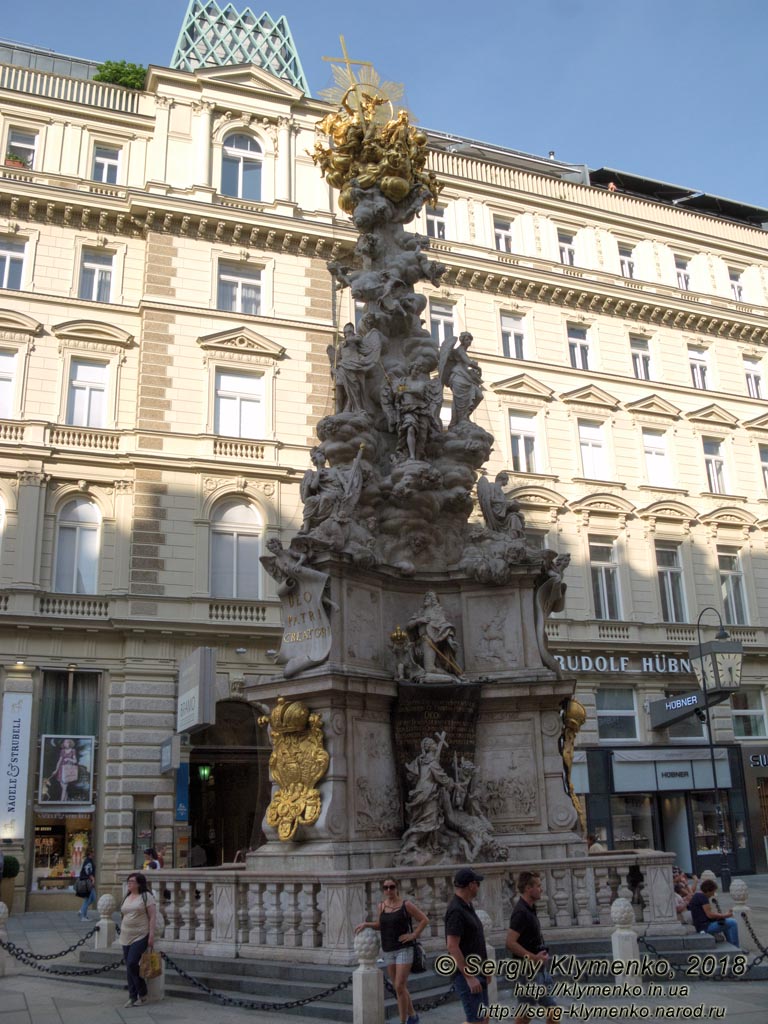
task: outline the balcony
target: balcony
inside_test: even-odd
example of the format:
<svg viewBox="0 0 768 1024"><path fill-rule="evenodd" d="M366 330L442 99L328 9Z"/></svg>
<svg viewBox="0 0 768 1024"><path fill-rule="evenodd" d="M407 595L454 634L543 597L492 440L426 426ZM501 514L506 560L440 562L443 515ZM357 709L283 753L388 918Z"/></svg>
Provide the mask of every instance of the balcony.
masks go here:
<svg viewBox="0 0 768 1024"><path fill-rule="evenodd" d="M140 91L85 79L72 78L13 65L0 64L0 89L102 109L134 114L139 112Z"/></svg>

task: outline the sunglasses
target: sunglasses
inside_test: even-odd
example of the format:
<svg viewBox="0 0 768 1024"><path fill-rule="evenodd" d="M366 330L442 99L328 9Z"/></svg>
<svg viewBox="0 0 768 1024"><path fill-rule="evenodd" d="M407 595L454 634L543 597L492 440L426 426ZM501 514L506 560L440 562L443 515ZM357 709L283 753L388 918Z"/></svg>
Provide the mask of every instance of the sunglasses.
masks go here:
<svg viewBox="0 0 768 1024"><path fill-rule="evenodd" d="M393 884L384 884L382 888L385 890L396 890L397 886Z"/></svg>

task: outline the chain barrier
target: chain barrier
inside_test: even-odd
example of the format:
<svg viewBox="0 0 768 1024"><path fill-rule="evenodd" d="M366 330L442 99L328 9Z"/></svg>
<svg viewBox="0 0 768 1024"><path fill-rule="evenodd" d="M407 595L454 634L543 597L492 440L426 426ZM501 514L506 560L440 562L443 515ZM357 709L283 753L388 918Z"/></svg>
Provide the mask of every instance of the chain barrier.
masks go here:
<svg viewBox="0 0 768 1024"><path fill-rule="evenodd" d="M447 991L439 996L430 999L414 1000L413 1005L415 1012L419 1013L423 1012L427 1012L440 1006L455 998L452 982L451 985ZM396 997L396 990L384 973L383 977L385 990Z"/></svg>
<svg viewBox="0 0 768 1024"><path fill-rule="evenodd" d="M79 947L84 939L60 953L43 955L35 954L18 946L14 942L0 940L0 947L21 963L36 970L47 974L68 977L80 977L97 975L109 972L123 966L123 960L96 968L90 968L78 969L73 966L71 969L61 970L44 966L37 961L56 959ZM90 937L99 928L97 926L86 938Z"/></svg>
<svg viewBox="0 0 768 1024"><path fill-rule="evenodd" d="M78 941L60 952L49 954L35 954L30 951L23 951L28 958L37 961L46 961L60 958L77 949L96 934L100 928L98 924ZM0 940L0 946L11 951L10 947L18 950L21 949L11 942L5 943Z"/></svg>
<svg viewBox="0 0 768 1024"><path fill-rule="evenodd" d="M746 913L742 913L742 918L752 939L760 952L760 956L754 956L753 960L745 966L744 972L740 977L745 978L753 968L760 966L768 957L768 950L760 941ZM646 936L638 936L638 943L645 947L655 957L668 960L668 957L663 957ZM670 969L677 975L688 971L688 967L683 964L675 964L669 963ZM712 901L719 911L719 907L715 900ZM730 976L736 978L735 974Z"/></svg>
<svg viewBox="0 0 768 1024"><path fill-rule="evenodd" d="M352 983L352 976L340 983L319 993L299 999L283 1003L265 1002L258 1003L250 1000L234 999L214 990L184 970L167 954L161 951L161 958L182 977L220 1004L253 1010L274 1011L287 1010L307 1005L318 1000L325 998L349 987Z"/></svg>

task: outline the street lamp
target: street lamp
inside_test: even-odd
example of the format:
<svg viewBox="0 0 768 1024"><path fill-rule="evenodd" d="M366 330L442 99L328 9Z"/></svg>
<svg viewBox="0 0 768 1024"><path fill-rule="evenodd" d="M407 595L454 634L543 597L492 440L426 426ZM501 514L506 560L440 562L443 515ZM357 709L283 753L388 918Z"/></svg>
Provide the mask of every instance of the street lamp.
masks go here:
<svg viewBox="0 0 768 1024"><path fill-rule="evenodd" d="M743 650L741 643L730 639L718 610L712 607L704 607L699 615L696 623L698 644L689 651L690 660L703 694L709 748L713 779L714 798L717 818L718 839L722 858L720 870L722 892L730 892L731 873L727 858L725 823L717 777L710 707L723 699L724 692L736 691L740 687ZM717 616L720 627L713 641L702 643L701 620L706 612L712 612ZM713 702L714 696L720 699Z"/></svg>

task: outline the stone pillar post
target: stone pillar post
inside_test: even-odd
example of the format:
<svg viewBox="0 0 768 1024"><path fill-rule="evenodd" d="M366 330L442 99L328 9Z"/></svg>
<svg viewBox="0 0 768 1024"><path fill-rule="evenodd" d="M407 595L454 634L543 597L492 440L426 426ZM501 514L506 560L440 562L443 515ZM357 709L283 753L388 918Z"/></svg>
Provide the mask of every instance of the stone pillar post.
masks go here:
<svg viewBox="0 0 768 1024"><path fill-rule="evenodd" d="M116 904L112 895L106 894L97 899L97 907L100 917L98 929L94 936L94 950L109 950L116 944L116 928L112 918Z"/></svg>
<svg viewBox="0 0 768 1024"><path fill-rule="evenodd" d="M16 584L18 588L40 589L40 551L42 540L46 486L50 477L42 472L22 471L17 474L18 486L17 515Z"/></svg>
<svg viewBox="0 0 768 1024"><path fill-rule="evenodd" d="M16 972L16 970L13 959L9 953L0 947L0 977L6 977ZM9 913L8 908L5 903L0 902L0 940L7 943L8 939L6 924ZM384 1019L382 1014L381 1021Z"/></svg>
<svg viewBox="0 0 768 1024"><path fill-rule="evenodd" d="M619 897L613 903L611 907L611 919L616 928L611 937L613 960L626 964L632 961L639 962L640 958L637 934L632 926L635 922L635 915L634 910L629 900ZM626 982L630 983L634 980L631 975L623 974L615 977L615 984L620 985Z"/></svg>
<svg viewBox="0 0 768 1024"><path fill-rule="evenodd" d="M376 965L379 949L379 936L375 929L365 928L354 937L354 949L360 964L353 973L353 1024L384 1024L385 1018L383 974Z"/></svg>
<svg viewBox="0 0 768 1024"><path fill-rule="evenodd" d="M732 899L732 915L738 925L739 933L739 946L744 950L755 953L759 951L747 927L745 919L751 911L747 904L748 894L748 885L741 879L737 878L732 881L730 888L730 895Z"/></svg>

